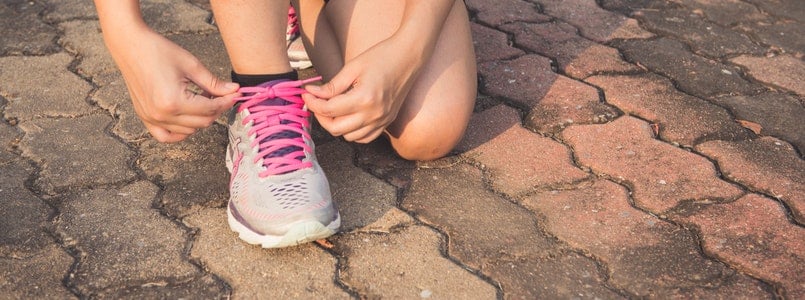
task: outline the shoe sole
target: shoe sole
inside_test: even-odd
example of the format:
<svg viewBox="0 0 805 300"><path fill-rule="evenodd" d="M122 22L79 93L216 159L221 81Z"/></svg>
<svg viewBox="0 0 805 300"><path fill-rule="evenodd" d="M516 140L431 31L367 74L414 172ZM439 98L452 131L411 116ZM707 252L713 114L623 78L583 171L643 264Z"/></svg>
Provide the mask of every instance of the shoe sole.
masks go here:
<svg viewBox="0 0 805 300"><path fill-rule="evenodd" d="M228 206L227 208L228 223L231 230L239 234L239 238L247 243L255 245L261 245L262 248L280 248L298 245L322 239L331 236L337 232L340 227L340 214L337 214L336 219L326 226L319 222L314 220L307 220L299 221L291 225L288 231L283 236L267 235L262 235L253 231L239 222L232 214Z"/></svg>

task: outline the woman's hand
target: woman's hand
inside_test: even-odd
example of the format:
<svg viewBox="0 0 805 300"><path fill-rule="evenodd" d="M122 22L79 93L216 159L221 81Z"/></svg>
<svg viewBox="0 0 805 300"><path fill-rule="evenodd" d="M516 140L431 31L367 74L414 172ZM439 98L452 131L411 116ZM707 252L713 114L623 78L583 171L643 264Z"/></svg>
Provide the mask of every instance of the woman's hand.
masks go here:
<svg viewBox="0 0 805 300"><path fill-rule="evenodd" d="M346 140L362 143L370 142L379 136L395 119L410 89L416 74L422 64L421 59L403 52L406 48L399 45L393 36L379 43L348 62L344 66L329 82L321 86L306 86L308 93L303 95L306 105L315 115L320 124L334 136L343 136Z"/></svg>
<svg viewBox="0 0 805 300"><path fill-rule="evenodd" d="M237 96L238 85L220 80L207 69L190 53L162 36L144 27L131 27L104 34L106 43L124 78L136 112L154 138L161 142L179 142L199 129L209 127L219 116L233 105L233 98ZM189 90L191 83L201 88L205 93L197 94Z"/></svg>

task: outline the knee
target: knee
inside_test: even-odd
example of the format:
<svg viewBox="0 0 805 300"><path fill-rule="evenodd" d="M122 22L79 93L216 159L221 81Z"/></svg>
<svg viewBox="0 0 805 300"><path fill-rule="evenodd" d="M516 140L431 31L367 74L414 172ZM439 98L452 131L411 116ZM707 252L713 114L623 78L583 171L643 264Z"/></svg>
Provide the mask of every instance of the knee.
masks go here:
<svg viewBox="0 0 805 300"><path fill-rule="evenodd" d="M397 154L403 158L408 160L421 161L428 161L438 159L447 156L460 140L464 131L462 127L458 132L442 134L413 134L400 136L400 138L392 138L392 145Z"/></svg>

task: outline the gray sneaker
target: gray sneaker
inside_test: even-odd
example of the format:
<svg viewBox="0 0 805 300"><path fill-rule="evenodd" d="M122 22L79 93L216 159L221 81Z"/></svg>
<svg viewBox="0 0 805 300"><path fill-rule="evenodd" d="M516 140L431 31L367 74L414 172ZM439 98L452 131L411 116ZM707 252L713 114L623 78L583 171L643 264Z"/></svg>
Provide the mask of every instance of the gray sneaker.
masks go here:
<svg viewBox="0 0 805 300"><path fill-rule="evenodd" d="M251 244L259 244L265 248L272 248L292 246L324 238L334 234L340 226L340 217L332 200L328 182L315 156L313 143L309 133L308 112L300 95L305 92L301 85L320 79L314 78L306 81L271 81L255 87L244 87L239 90L245 96L235 99L239 102L230 117L229 132L229 145L227 149L226 164L231 174L230 187L230 198L227 211L230 228L239 234L240 238Z"/></svg>

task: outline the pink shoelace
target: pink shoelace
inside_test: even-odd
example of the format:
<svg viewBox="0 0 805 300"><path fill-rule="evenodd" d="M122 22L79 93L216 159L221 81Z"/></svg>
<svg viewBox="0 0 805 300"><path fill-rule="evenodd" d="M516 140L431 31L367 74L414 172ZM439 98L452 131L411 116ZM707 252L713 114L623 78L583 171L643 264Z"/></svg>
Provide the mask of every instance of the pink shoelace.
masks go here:
<svg viewBox="0 0 805 300"><path fill-rule="evenodd" d="M295 38L299 33L300 30L298 24L298 17L295 10L293 6L289 6L288 16L287 29L286 36L290 38L291 39Z"/></svg>
<svg viewBox="0 0 805 300"><path fill-rule="evenodd" d="M237 109L238 113L248 109L249 115L242 120L243 125L253 122L247 134L256 136L250 147L260 147L253 163L257 163L262 159L262 164L266 169L259 173L260 177L283 174L306 168L312 167L312 162L305 160L305 152L312 152L311 147L306 144L304 139L312 139L306 129L309 125L308 118L310 114L304 107L304 102L300 95L306 92L301 86L309 82L319 81L322 77L317 77L306 80L271 82L267 84L255 87L243 87L238 90L246 96L235 98L235 101L242 101Z"/></svg>

